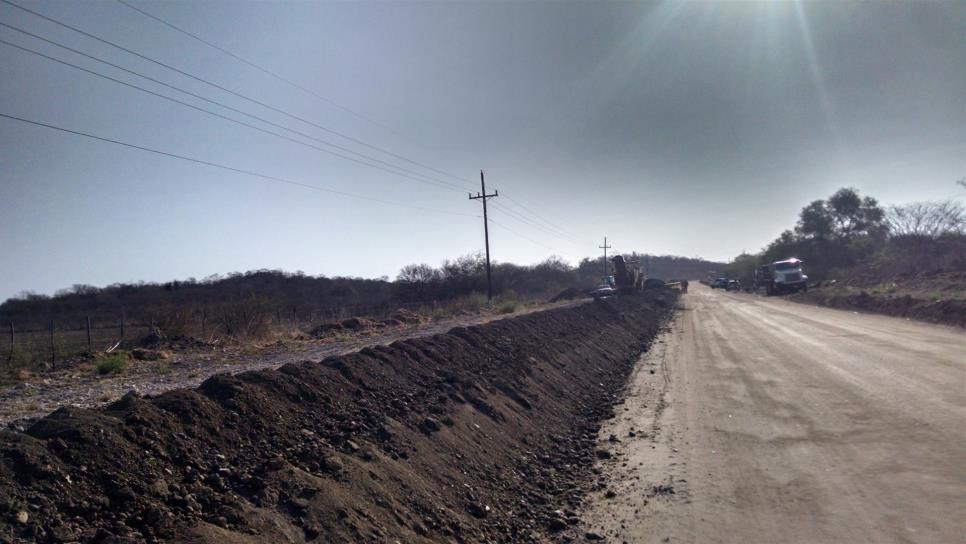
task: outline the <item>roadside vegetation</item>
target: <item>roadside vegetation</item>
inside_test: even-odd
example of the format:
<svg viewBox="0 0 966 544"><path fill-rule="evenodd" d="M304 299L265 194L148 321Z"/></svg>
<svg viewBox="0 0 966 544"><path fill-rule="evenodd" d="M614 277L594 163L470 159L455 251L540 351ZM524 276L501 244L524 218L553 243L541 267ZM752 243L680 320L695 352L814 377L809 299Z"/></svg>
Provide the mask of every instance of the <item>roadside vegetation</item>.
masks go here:
<svg viewBox="0 0 966 544"><path fill-rule="evenodd" d="M953 201L921 202L883 208L875 198L860 195L856 189L842 188L825 200L813 201L801 210L797 223L756 254L742 253L723 269L727 276L750 285L754 267L794 256L803 260L811 281L818 282L859 277L884 280L927 272L961 270L966 256L966 211L961 203Z"/></svg>
<svg viewBox="0 0 966 544"><path fill-rule="evenodd" d="M962 203L952 200L914 203L884 207L874 198L860 195L856 189L842 188L825 200L816 200L801 209L796 226L787 230L757 254L742 253L724 268L724 274L748 286L753 284L753 271L757 266L792 257L802 259L813 290L806 294L793 295L793 299L831 306L873 311L946 323L965 324L966 296L966 211Z"/></svg>
<svg viewBox="0 0 966 544"><path fill-rule="evenodd" d="M488 302L484 255L475 252L437 265L414 264L403 267L394 280L315 276L269 269L160 283L113 284L102 288L78 284L49 296L26 292L0 305L0 379L20 379L23 372L56 370L88 363L107 350L168 349L177 352L197 350L250 350L285 342L322 338L332 342L359 334L376 334L385 327L434 321L485 312L501 315L515 313L545 302L563 292L574 293L599 285L605 272L601 257L585 257L574 266L558 257L551 257L531 266L497 262L492 265L493 302ZM641 263L651 276L663 278L698 278L724 265L697 258L646 255L632 252L624 255ZM94 361L95 371L107 375L124 371L122 361L110 358L107 362Z"/></svg>
<svg viewBox="0 0 966 544"><path fill-rule="evenodd" d="M102 375L111 374L116 374L124 372L127 368L130 362L128 355L122 352L116 353L105 354L98 356L95 362L94 367L97 373Z"/></svg>

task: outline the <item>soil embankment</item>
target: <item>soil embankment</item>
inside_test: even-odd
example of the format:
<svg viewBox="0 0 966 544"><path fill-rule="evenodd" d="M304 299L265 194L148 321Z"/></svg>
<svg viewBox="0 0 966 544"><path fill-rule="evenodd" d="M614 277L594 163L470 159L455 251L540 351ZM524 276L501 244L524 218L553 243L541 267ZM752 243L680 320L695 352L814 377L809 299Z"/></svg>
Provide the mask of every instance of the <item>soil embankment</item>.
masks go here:
<svg viewBox="0 0 966 544"><path fill-rule="evenodd" d="M196 389L177 389L148 399L132 395L99 409L62 408L21 432L6 430L0 434L0 541L163 542L532 542L575 523L584 484L594 461L600 422L607 417L639 354L645 350L674 304L674 293L661 289L643 295L532 314L419 339L405 340L315 362L290 363L278 369L212 376Z"/></svg>
<svg viewBox="0 0 966 544"><path fill-rule="evenodd" d="M811 289L806 293L788 295L790 300L819 306L899 317L940 324L966 327L966 272L947 272L920 275L915 277L895 278L889 281L880 281L876 279L862 278Z"/></svg>
<svg viewBox="0 0 966 544"><path fill-rule="evenodd" d="M555 307L573 306L580 301L569 301L538 307L527 307L509 315L486 313L454 316L430 322L339 333L336 337L285 340L260 347L241 345L217 345L204 344L198 349L182 349L178 341L161 346L173 352L170 359L151 361L138 361L122 373L106 375L98 374L91 363L33 376L28 380L0 385L0 424L40 418L62 405L88 407L102 405L115 400L132 390L143 396L155 396L169 390L195 387L213 375L279 368L285 364L343 355L379 345L387 345L402 339L431 336L443 333L455 327L471 327L499 319L518 316Z"/></svg>

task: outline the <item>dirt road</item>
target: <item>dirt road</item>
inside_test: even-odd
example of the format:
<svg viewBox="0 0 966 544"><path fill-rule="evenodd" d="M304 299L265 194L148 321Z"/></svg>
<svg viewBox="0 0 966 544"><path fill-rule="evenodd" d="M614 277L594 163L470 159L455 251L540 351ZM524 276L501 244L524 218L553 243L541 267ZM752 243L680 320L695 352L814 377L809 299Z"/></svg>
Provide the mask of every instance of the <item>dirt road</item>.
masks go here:
<svg viewBox="0 0 966 544"><path fill-rule="evenodd" d="M624 406L600 434L615 456L604 463L600 487L583 516L586 531L596 532L612 542L761 543L788 542L827 543L949 543L966 541L966 360L966 336L961 330L874 315L864 315L697 287L682 299L680 314L661 342L642 360L630 382Z"/></svg>

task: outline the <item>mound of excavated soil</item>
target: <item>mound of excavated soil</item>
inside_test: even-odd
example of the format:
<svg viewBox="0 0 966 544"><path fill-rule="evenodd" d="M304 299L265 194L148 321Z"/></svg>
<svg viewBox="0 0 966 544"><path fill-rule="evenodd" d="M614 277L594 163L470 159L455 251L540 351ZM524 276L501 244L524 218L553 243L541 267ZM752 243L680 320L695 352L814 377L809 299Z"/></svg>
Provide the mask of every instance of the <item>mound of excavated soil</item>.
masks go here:
<svg viewBox="0 0 966 544"><path fill-rule="evenodd" d="M813 289L807 292L789 297L799 302L812 303L816 305L842 309L860 311L913 319L934 323L966 327L966 300L960 299L934 300L924 300L907 295L901 296L894 296L878 294L873 295L863 291L855 294L828 292L824 289Z"/></svg>
<svg viewBox="0 0 966 544"><path fill-rule="evenodd" d="M657 289L646 294L542 312L371 349L318 362L291 363L277 370L214 376L194 390L175 390L147 400L133 395L100 409L61 408L23 431L0 431L0 541L29 542L384 542L531 542L577 521L572 512L581 501L581 487L592 465L599 422L607 416L639 353L645 349L672 306L675 294Z"/></svg>
<svg viewBox="0 0 966 544"><path fill-rule="evenodd" d="M586 296L584 292L574 287L570 287L565 289L549 300L550 303L555 303L559 301L572 300L582 297Z"/></svg>

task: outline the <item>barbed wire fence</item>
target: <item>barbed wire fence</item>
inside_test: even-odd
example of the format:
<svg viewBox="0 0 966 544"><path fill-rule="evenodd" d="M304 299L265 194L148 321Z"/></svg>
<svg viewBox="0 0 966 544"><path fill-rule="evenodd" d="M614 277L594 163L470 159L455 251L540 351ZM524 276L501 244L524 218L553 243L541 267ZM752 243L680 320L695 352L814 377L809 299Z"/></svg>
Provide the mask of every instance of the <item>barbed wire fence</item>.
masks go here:
<svg viewBox="0 0 966 544"><path fill-rule="evenodd" d="M219 308L203 309L146 320L126 320L123 311L118 311L116 318L92 317L49 320L46 326L38 327L36 322L26 325L19 325L16 320L0 318L0 369L55 370L80 356L121 348L134 348L153 331L170 338L189 338L209 343L222 339L242 339L262 337L285 331L309 332L311 328L321 323L341 321L353 317L363 317L375 320L386 320L401 309L421 314L431 314L451 301L424 301L383 303L374 305L358 305L350 304L320 308L300 308L296 306L251 312L241 312Z"/></svg>

